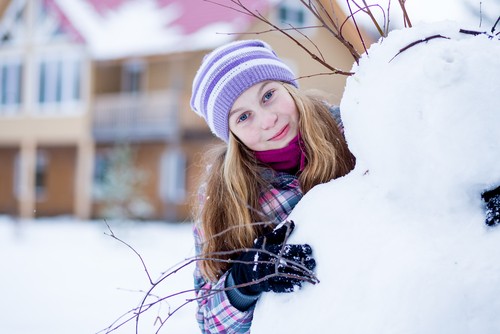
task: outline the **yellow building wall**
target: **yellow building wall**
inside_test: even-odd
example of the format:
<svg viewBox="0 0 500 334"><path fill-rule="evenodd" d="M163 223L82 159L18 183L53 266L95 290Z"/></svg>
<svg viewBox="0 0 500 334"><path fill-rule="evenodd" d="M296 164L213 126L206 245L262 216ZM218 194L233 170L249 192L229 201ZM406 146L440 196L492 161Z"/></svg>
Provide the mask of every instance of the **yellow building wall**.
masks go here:
<svg viewBox="0 0 500 334"><path fill-rule="evenodd" d="M36 208L35 217L63 215L73 214L74 210L74 202L75 190L78 191L75 187L76 151L76 147L52 147L42 146L37 149L44 153L47 159L46 192L41 196L37 196L35 207Z"/></svg>

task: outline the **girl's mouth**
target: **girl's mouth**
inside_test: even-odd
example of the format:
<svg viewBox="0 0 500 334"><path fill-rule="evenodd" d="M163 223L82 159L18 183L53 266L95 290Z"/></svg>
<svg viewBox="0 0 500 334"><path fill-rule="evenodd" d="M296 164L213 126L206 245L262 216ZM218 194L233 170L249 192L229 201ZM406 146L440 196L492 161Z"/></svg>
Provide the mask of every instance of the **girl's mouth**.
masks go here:
<svg viewBox="0 0 500 334"><path fill-rule="evenodd" d="M285 137L289 130L289 125L287 125L281 129L278 133L268 140L271 141L280 140L284 137Z"/></svg>

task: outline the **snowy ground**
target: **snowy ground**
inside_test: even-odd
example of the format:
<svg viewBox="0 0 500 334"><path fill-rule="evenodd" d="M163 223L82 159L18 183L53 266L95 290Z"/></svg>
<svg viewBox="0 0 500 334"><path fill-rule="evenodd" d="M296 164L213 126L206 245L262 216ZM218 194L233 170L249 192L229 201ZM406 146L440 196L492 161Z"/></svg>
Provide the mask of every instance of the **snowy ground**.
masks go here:
<svg viewBox="0 0 500 334"><path fill-rule="evenodd" d="M13 334L85 334L96 333L109 325L122 314L136 306L143 295L136 290L146 290L150 286L140 262L130 249L105 234L107 228L102 221L82 222L62 218L25 222L17 222L5 217L0 217L0 263L1 267L0 286L0 333ZM110 223L115 235L133 246L143 257L154 279L163 271L193 254L193 244L190 224L142 223ZM194 304L190 303L166 323L161 333L198 333L194 313ZM160 293L163 297L170 291L192 289L192 266L179 272L164 284ZM157 313L153 310L140 324L141 333L155 333L152 329L153 318ZM116 333L134 333L133 326L121 327ZM178 305L183 300L172 302L171 307ZM168 307L163 304L162 311L167 311ZM188 299L193 294L187 294Z"/></svg>

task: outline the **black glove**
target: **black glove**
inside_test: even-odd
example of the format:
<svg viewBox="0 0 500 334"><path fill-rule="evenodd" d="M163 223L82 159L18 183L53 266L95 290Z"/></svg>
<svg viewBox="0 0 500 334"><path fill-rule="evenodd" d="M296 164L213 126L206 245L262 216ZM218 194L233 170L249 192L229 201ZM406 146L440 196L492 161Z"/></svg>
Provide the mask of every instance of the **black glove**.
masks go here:
<svg viewBox="0 0 500 334"><path fill-rule="evenodd" d="M315 284L318 281L312 272L316 265L315 260L311 257L312 251L310 245L284 244L287 238L294 228L294 221L287 221L280 226L269 233L256 239L251 250L243 252L235 261L231 269L231 274L236 285L256 282L239 288L238 288L244 295L255 295L265 292L271 291L279 293L288 292L292 292L295 286L300 287L303 281L308 281Z"/></svg>
<svg viewBox="0 0 500 334"><path fill-rule="evenodd" d="M488 191L486 191L482 194L482 198L486 204L486 219L485 223L489 226L500 224L500 186L496 188Z"/></svg>

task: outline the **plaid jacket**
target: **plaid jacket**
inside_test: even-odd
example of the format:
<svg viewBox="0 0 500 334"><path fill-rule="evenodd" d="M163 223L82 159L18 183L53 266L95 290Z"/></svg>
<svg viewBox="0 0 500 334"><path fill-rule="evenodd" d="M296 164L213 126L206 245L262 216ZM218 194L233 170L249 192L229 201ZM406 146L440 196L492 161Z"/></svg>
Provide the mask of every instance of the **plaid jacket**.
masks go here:
<svg viewBox="0 0 500 334"><path fill-rule="evenodd" d="M249 333L253 315L254 306L244 312L240 311L231 305L226 294L222 289L224 289L227 272L216 282L208 282L204 280L197 265L194 274L194 281L198 304L197 319L201 330L203 334L212 333ZM302 193L296 176L270 170L266 170L264 177L270 181L270 187L262 192L259 202L263 210L273 221L276 224L286 219L291 211L302 197ZM194 234L196 251L197 256L201 253L201 246L203 238L198 224L194 224L193 230Z"/></svg>
<svg viewBox="0 0 500 334"><path fill-rule="evenodd" d="M228 274L227 272L216 282L208 282L204 280L197 265L194 274L194 281L198 304L197 318L202 334L215 333L227 334L232 333L249 333L253 316L254 306L247 311L241 312L230 304L226 294L223 290L225 286L225 281ZM302 191L296 176L274 171L269 169L265 171L264 178L269 180L270 187L262 192L259 202L263 210L274 223L277 224L285 220L298 202L302 197ZM194 233L196 253L198 256L201 252L201 246L203 238L200 230L198 224L194 224ZM331 105L330 110L342 133L344 133L343 124L340 115L340 108Z"/></svg>

